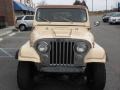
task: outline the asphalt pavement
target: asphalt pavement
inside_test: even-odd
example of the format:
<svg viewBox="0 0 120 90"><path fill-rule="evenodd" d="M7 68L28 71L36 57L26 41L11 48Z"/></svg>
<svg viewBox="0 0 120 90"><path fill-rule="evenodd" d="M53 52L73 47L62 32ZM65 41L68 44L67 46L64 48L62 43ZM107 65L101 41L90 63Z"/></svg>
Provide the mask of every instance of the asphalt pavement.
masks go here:
<svg viewBox="0 0 120 90"><path fill-rule="evenodd" d="M101 17L95 17L93 16L89 18L91 19L92 31L95 37L95 41L103 47L104 47L108 54L109 60L106 65L107 73L107 78L105 90L120 90L120 59L119 61L120 53L120 25L111 25L102 22L101 19ZM31 31L17 32L19 31L14 31L2 36L0 36L0 90L19 90L17 86L16 74L17 66L18 62L14 58L16 52L28 39L29 41L29 36ZM80 81L74 80L65 79L59 78L45 77L41 83L38 77L38 86L36 86L35 90L88 90L86 87L85 81L81 78ZM93 22L98 20L101 21L101 22L101 25L97 27L93 27Z"/></svg>

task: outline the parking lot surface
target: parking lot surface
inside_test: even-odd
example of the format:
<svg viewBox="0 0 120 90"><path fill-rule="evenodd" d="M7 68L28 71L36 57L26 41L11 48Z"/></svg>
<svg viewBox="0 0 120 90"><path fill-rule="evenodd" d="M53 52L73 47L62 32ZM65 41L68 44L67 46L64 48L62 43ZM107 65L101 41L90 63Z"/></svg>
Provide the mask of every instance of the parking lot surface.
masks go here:
<svg viewBox="0 0 120 90"><path fill-rule="evenodd" d="M106 23L103 23L100 16L99 17L91 16L90 19L91 19L92 31L95 37L95 41L103 47L104 47L108 54L109 60L106 65L107 73L107 78L105 90L120 90L120 59L119 61L120 55L120 25L110 25ZM0 90L19 90L17 86L16 74L17 66L18 63L16 59L15 61L15 54L18 49L28 40L29 40L30 31L19 32L15 31L10 33L5 36L0 36L1 40L0 38ZM88 90L86 87L85 81L81 77L79 81L75 80L70 80L64 77L47 77L39 81L40 78L37 79L38 84L37 85L35 89L36 90ZM101 25L97 27L93 27L93 22L99 20L100 22L101 20Z"/></svg>

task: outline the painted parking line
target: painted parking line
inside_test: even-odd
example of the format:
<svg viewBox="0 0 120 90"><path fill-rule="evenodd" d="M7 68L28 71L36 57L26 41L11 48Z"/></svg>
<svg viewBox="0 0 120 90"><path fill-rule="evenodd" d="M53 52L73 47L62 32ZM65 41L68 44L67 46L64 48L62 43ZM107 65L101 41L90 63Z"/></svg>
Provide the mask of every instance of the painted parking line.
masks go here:
<svg viewBox="0 0 120 90"><path fill-rule="evenodd" d="M14 58L18 49L19 48L0 48L0 61L1 59L2 58Z"/></svg>
<svg viewBox="0 0 120 90"><path fill-rule="evenodd" d="M12 36L16 34L17 33L12 33L12 31L6 31L8 32L1 33L0 35L1 39L0 37L0 42L4 40L4 36L9 35L7 36Z"/></svg>
<svg viewBox="0 0 120 90"><path fill-rule="evenodd" d="M3 41L3 38L0 38L0 42Z"/></svg>
<svg viewBox="0 0 120 90"><path fill-rule="evenodd" d="M12 33L7 36L11 36L10 37L15 35L17 33Z"/></svg>
<svg viewBox="0 0 120 90"><path fill-rule="evenodd" d="M14 58L16 56L10 56L12 57L6 56L0 56L0 58Z"/></svg>
<svg viewBox="0 0 120 90"><path fill-rule="evenodd" d="M0 50L4 53L9 57L14 57L12 55L2 48L0 48ZM5 55L4 57L6 57ZM0 57L1 57L1 56L0 55Z"/></svg>
<svg viewBox="0 0 120 90"><path fill-rule="evenodd" d="M0 49L11 50L18 50L18 48L0 48Z"/></svg>
<svg viewBox="0 0 120 90"><path fill-rule="evenodd" d="M0 37L4 36L11 33L13 31L7 31L5 32L0 34Z"/></svg>

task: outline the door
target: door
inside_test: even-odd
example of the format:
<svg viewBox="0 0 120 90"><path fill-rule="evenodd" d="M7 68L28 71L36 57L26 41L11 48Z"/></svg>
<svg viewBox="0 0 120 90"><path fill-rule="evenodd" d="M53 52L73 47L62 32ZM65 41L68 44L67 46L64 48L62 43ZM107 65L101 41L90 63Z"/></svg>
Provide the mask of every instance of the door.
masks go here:
<svg viewBox="0 0 120 90"><path fill-rule="evenodd" d="M27 25L27 27L32 27L33 26L33 22L34 16L26 16L24 20Z"/></svg>

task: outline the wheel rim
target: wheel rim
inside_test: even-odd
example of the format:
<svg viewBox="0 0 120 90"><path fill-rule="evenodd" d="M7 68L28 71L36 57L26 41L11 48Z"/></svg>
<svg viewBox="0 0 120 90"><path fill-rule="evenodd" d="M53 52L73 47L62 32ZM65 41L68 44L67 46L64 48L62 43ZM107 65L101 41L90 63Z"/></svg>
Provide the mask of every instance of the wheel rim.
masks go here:
<svg viewBox="0 0 120 90"><path fill-rule="evenodd" d="M25 30L25 26L21 25L23 26L20 26L20 30L22 31Z"/></svg>

